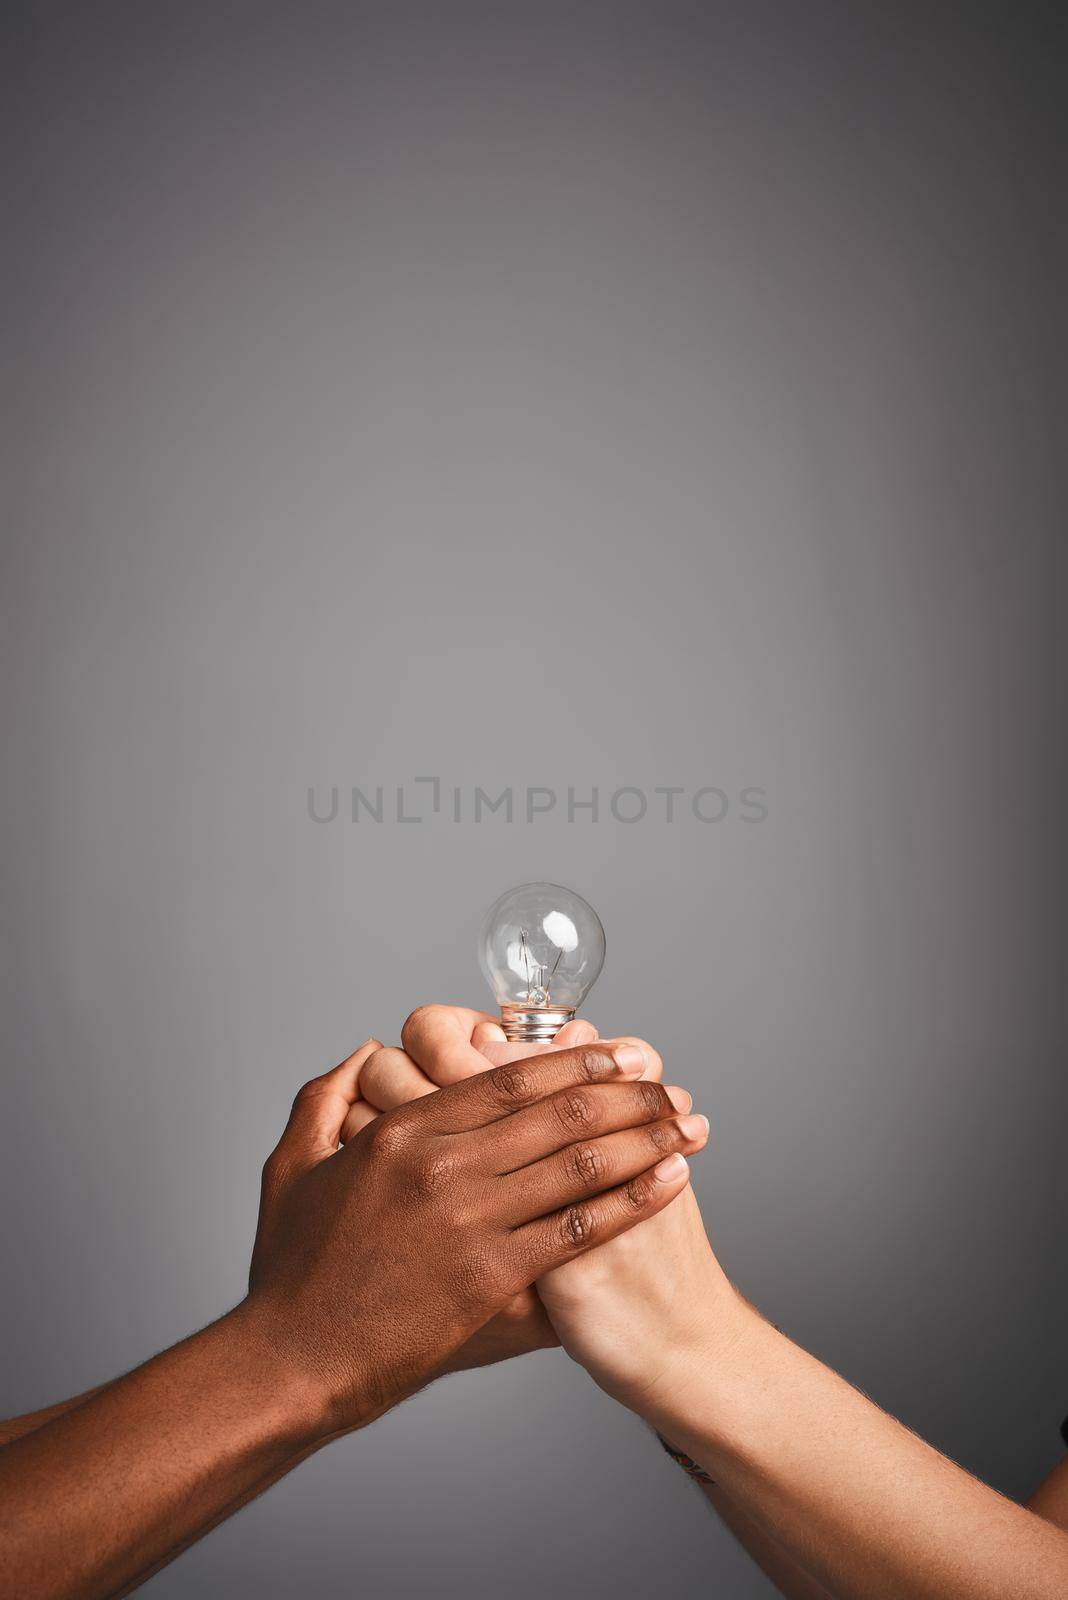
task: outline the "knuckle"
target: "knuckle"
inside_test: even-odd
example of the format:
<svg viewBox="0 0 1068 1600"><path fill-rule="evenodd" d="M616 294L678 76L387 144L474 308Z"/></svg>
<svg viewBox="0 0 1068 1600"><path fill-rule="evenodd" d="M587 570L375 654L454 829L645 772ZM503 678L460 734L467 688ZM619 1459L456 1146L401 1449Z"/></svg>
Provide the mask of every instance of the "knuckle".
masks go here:
<svg viewBox="0 0 1068 1600"><path fill-rule="evenodd" d="M360 1068L359 1081L361 1085L367 1081L369 1075L373 1075L379 1068L381 1056L385 1047L377 1047L365 1058Z"/></svg>
<svg viewBox="0 0 1068 1600"><path fill-rule="evenodd" d="M649 1142L652 1146L655 1153L669 1153L677 1149L681 1142L681 1137L677 1124L669 1121L660 1121L649 1125L646 1131Z"/></svg>
<svg viewBox="0 0 1068 1600"><path fill-rule="evenodd" d="M603 1151L597 1144L576 1145L568 1154L567 1161L570 1176L585 1184L594 1183L604 1178L607 1171L607 1162Z"/></svg>
<svg viewBox="0 0 1068 1600"><path fill-rule="evenodd" d="M504 1103L517 1104L528 1102L534 1097L534 1080L530 1071L518 1063L513 1063L497 1068L490 1075L490 1083L493 1091Z"/></svg>
<svg viewBox="0 0 1068 1600"><path fill-rule="evenodd" d="M439 1192L421 1196L436 1204L443 1226L448 1228L450 1239L459 1242L458 1248L462 1251L465 1241L474 1241L482 1237L482 1226L483 1220L478 1203L469 1196L452 1200L445 1211Z"/></svg>
<svg viewBox="0 0 1068 1600"><path fill-rule="evenodd" d="M384 1047L377 1050L368 1057L361 1069L359 1082L360 1086L360 1092L366 1097L368 1091L374 1092L382 1087L385 1078L388 1061Z"/></svg>
<svg viewBox="0 0 1068 1600"><path fill-rule="evenodd" d="M371 1151L375 1156L393 1160L403 1151L407 1143L407 1130L403 1118L394 1113L385 1113L368 1126L367 1135Z"/></svg>
<svg viewBox="0 0 1068 1600"><path fill-rule="evenodd" d="M449 1188L455 1180L456 1170L456 1161L442 1149L432 1146L420 1154L414 1166L411 1182L419 1194L428 1198L436 1197ZM455 1221L460 1222L458 1216Z"/></svg>
<svg viewBox="0 0 1068 1600"><path fill-rule="evenodd" d="M323 1080L319 1078L314 1078L300 1086L294 1098L293 1105L294 1110L312 1103L319 1097L323 1089Z"/></svg>
<svg viewBox="0 0 1068 1600"><path fill-rule="evenodd" d="M647 1180L640 1178L634 1178L624 1185L622 1191L624 1203L633 1213L642 1212L646 1207L650 1192Z"/></svg>
<svg viewBox="0 0 1068 1600"><path fill-rule="evenodd" d="M416 1039L426 1032L427 1027L432 1024L435 1015L441 1008L432 1004L426 1004L416 1008L407 1018L402 1028L401 1034L402 1042L406 1045L410 1039Z"/></svg>
<svg viewBox="0 0 1068 1600"><path fill-rule="evenodd" d="M670 1109L670 1101L659 1084L648 1080L640 1080L635 1086L642 1112L650 1119L657 1118L664 1114L665 1105Z"/></svg>
<svg viewBox="0 0 1068 1600"><path fill-rule="evenodd" d="M573 1090L565 1093L554 1100L554 1107L566 1130L571 1131L575 1128L588 1126L593 1120L594 1114L592 1102L588 1096L577 1090Z"/></svg>
<svg viewBox="0 0 1068 1600"><path fill-rule="evenodd" d="M603 1049L598 1049L595 1045L577 1050L577 1063L579 1070L587 1082L594 1083L603 1081L614 1073L614 1065Z"/></svg>
<svg viewBox="0 0 1068 1600"><path fill-rule="evenodd" d="M581 1205L567 1207L561 1215L559 1224L561 1241L566 1248L572 1249L589 1244L594 1236L595 1226L593 1215L589 1207Z"/></svg>

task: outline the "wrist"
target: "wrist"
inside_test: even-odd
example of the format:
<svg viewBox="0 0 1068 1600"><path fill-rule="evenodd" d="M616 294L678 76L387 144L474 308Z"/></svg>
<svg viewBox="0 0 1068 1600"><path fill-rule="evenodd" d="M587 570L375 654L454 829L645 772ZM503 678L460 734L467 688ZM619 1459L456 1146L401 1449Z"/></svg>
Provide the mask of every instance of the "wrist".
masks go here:
<svg viewBox="0 0 1068 1600"><path fill-rule="evenodd" d="M310 1448L343 1430L336 1397L325 1374L300 1357L295 1342L286 1335L283 1320L268 1303L249 1297L237 1305L220 1323L233 1342L236 1356L246 1377L253 1381L273 1410L278 1430L298 1449ZM360 1419L349 1420L347 1427L359 1426Z"/></svg>
<svg viewBox="0 0 1068 1600"><path fill-rule="evenodd" d="M737 1355L752 1335L752 1324L762 1319L721 1273L704 1294L696 1298L694 1315L677 1324L655 1357L618 1398L669 1440L692 1413L696 1398L725 1377L737 1363Z"/></svg>
<svg viewBox="0 0 1068 1600"><path fill-rule="evenodd" d="M720 1449L730 1450L749 1429L748 1414L754 1390L758 1390L768 1366L771 1344L783 1345L782 1335L731 1286L729 1295L721 1299L718 1318L690 1342L676 1351L653 1384L648 1386L636 1410L651 1427L674 1446L699 1460L718 1479L722 1462L710 1458Z"/></svg>

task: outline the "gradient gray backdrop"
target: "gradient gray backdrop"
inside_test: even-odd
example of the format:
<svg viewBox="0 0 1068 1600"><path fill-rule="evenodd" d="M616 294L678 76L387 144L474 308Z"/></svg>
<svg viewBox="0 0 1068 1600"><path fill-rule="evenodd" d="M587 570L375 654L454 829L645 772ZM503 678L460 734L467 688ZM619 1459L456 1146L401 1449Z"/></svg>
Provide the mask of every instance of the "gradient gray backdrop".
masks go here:
<svg viewBox="0 0 1068 1600"><path fill-rule="evenodd" d="M577 886L604 914L610 955L590 1013L605 1029L646 1033L714 1122L695 1180L724 1264L767 1313L937 1444L1014 1496L1051 1465L1068 1396L1058 560L1063 434L1063 72L1055 6L384 4L372 5L35 5L7 13L7 396L3 587L4 1291L0 1403L13 1413L95 1384L212 1318L242 1295L261 1165L299 1084L374 1031L390 1039L418 1001L482 998L473 945L480 912L510 883L548 876ZM154 1596L650 1594L670 1584L744 1598L769 1590L653 1443L557 1352L445 1382L307 1465L153 1582ZM766 822L521 823L313 824L307 787L396 785L428 773L462 786L763 786Z"/></svg>

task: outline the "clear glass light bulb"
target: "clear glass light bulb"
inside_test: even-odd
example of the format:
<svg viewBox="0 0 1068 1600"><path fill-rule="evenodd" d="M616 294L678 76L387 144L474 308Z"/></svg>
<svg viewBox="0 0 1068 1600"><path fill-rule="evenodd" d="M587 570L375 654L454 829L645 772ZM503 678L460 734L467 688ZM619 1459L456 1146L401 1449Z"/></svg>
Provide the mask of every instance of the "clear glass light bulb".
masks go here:
<svg viewBox="0 0 1068 1600"><path fill-rule="evenodd" d="M596 912L579 894L556 884L534 883L510 889L495 902L485 917L479 939L479 963L501 1011L501 1025L508 1039L549 1040L575 1013L602 970L605 951L605 933Z"/></svg>

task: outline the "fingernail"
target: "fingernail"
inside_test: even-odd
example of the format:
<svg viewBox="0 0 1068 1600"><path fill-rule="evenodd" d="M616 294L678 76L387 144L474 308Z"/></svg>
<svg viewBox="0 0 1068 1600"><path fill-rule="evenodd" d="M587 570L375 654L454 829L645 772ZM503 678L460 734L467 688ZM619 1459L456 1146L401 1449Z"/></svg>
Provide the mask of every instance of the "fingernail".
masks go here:
<svg viewBox="0 0 1068 1600"><path fill-rule="evenodd" d="M676 1181L687 1168L688 1164L683 1156L677 1152L660 1161L653 1170L654 1177L659 1181L665 1183Z"/></svg>
<svg viewBox="0 0 1068 1600"><path fill-rule="evenodd" d="M707 1139L709 1131L709 1123L708 1118L701 1114L688 1115L677 1119L677 1125L683 1137L688 1142L703 1142Z"/></svg>
<svg viewBox="0 0 1068 1600"><path fill-rule="evenodd" d="M644 1053L636 1046L629 1043L613 1047L612 1058L619 1070L628 1073L640 1073L644 1068L645 1062Z"/></svg>
<svg viewBox="0 0 1068 1600"><path fill-rule="evenodd" d="M685 1112L689 1110L692 1104L692 1097L688 1091L679 1086L665 1086L665 1091L672 1105L676 1110Z"/></svg>

